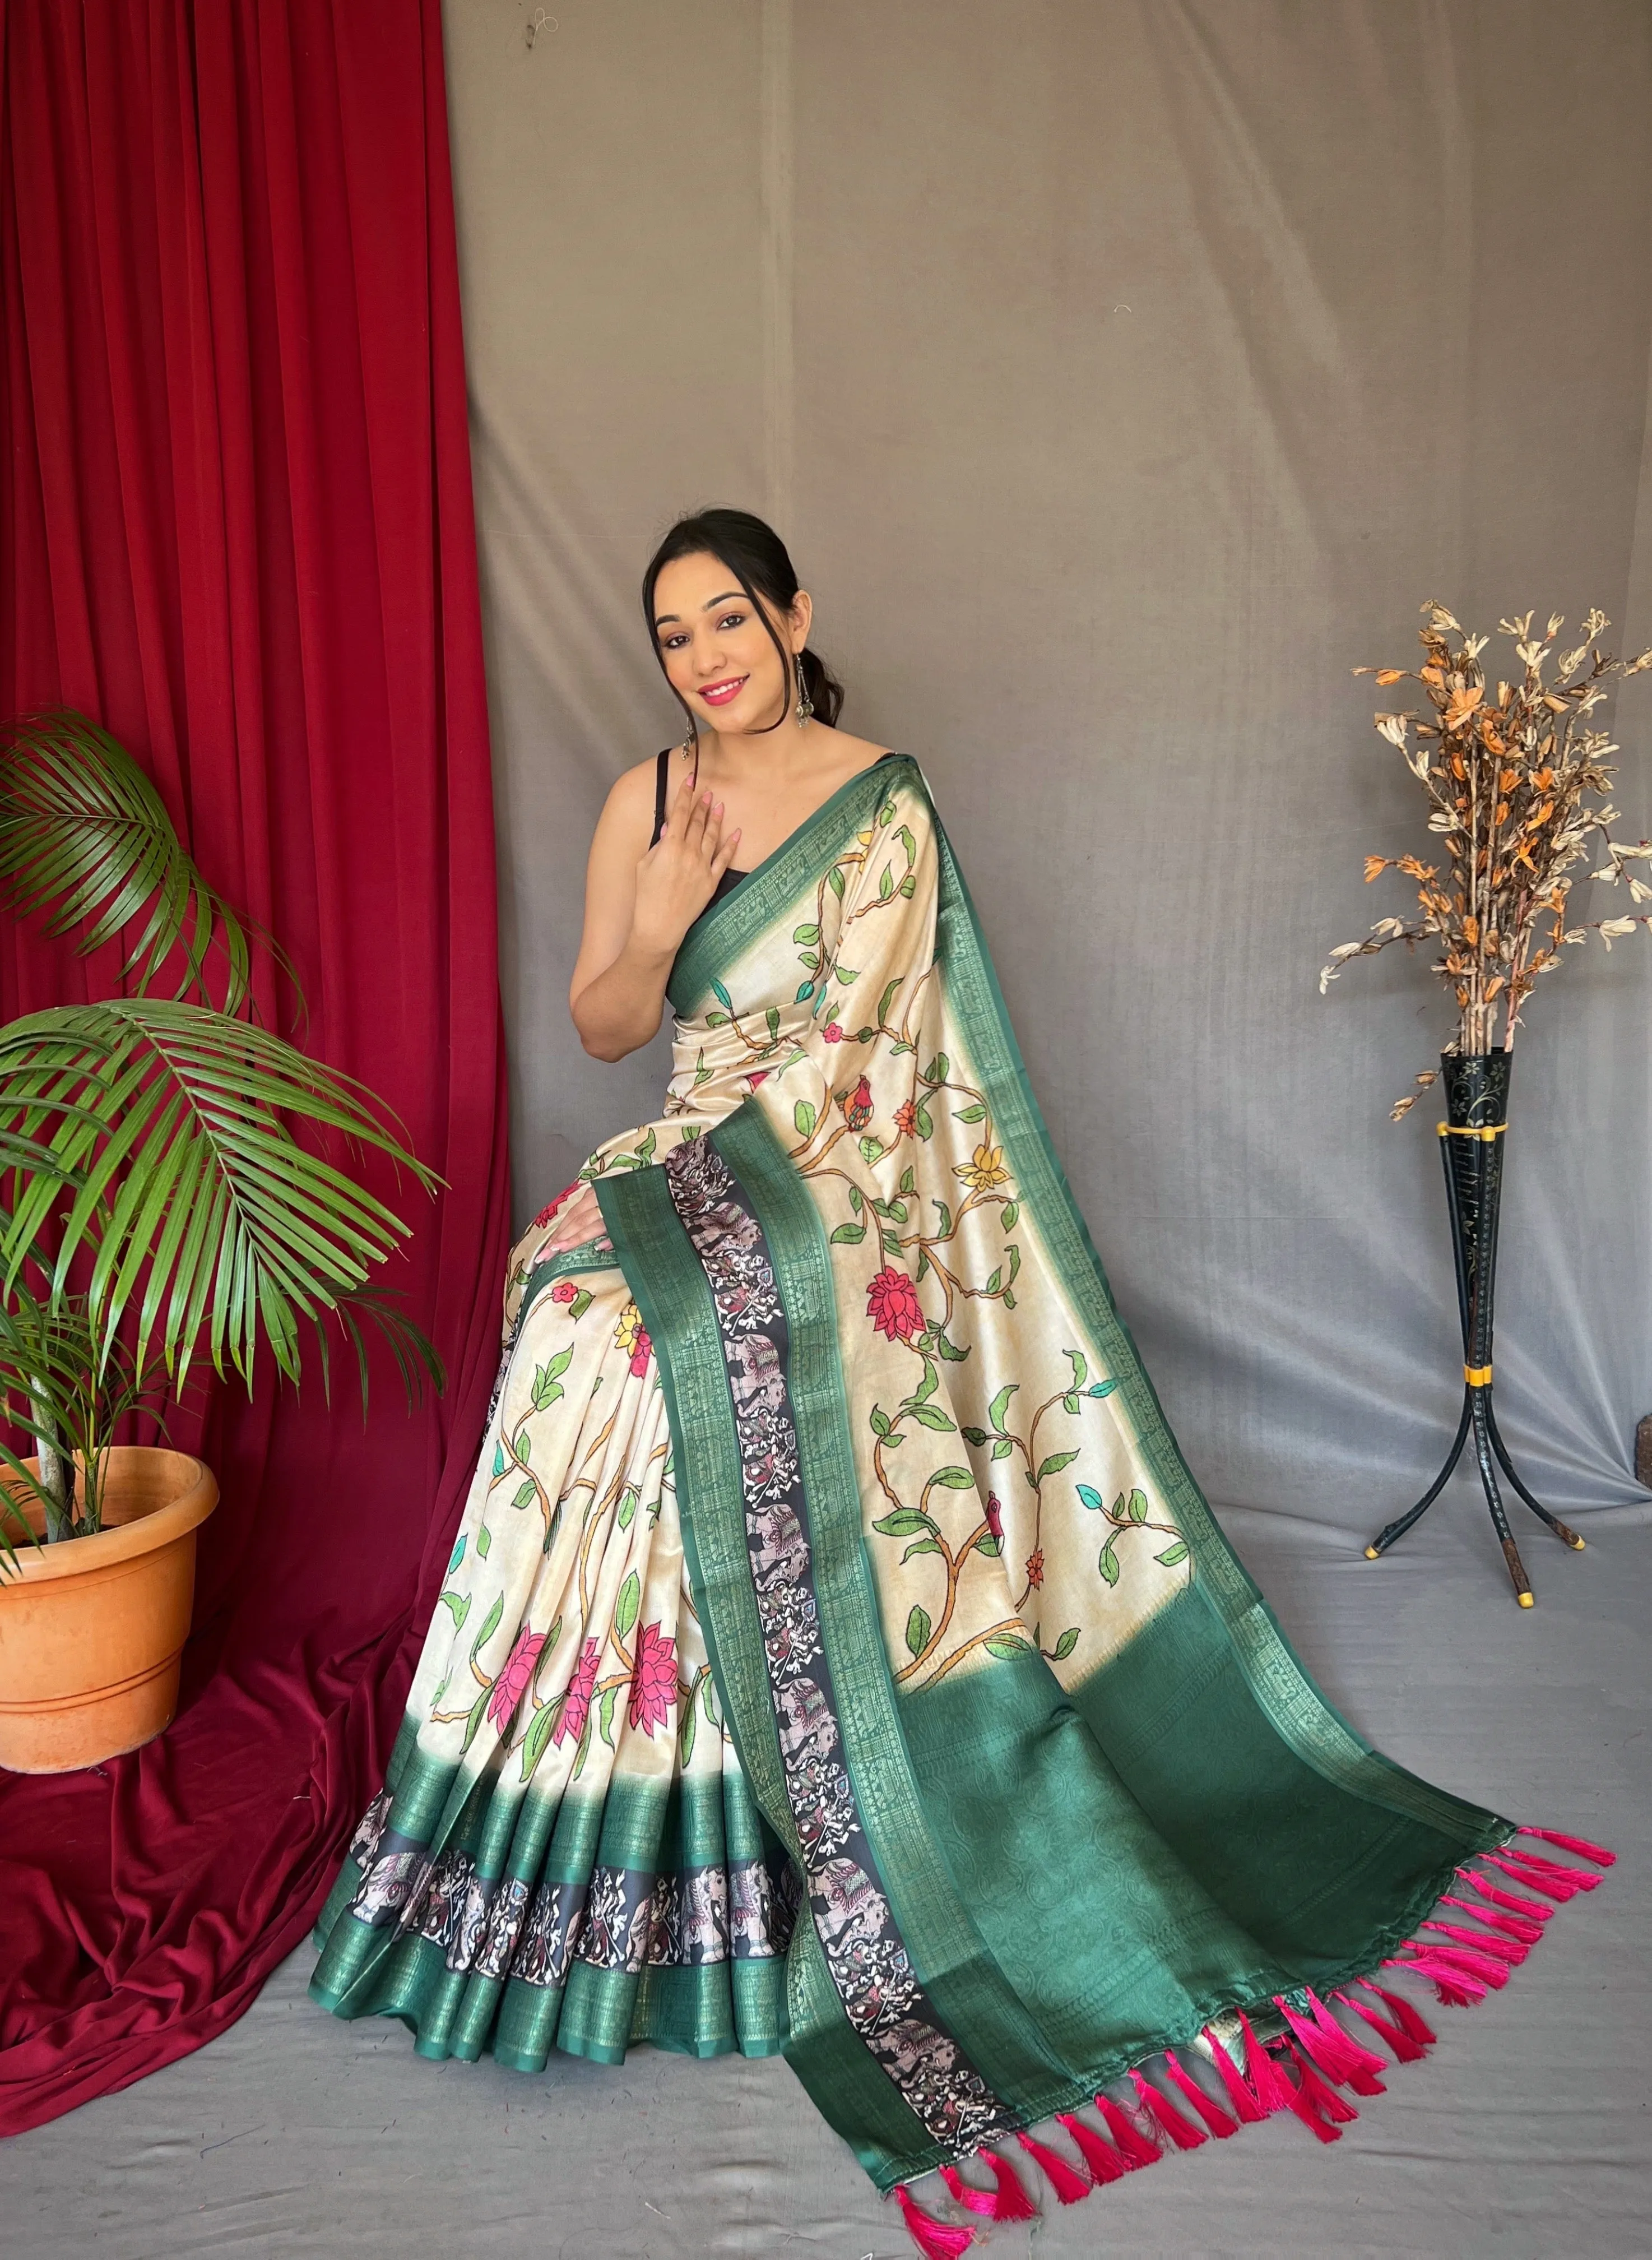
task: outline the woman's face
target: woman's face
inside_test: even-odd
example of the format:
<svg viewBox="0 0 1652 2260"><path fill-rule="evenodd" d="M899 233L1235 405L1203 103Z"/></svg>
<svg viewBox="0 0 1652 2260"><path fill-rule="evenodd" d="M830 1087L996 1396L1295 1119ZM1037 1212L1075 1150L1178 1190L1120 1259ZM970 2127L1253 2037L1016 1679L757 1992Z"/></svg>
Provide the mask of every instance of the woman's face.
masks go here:
<svg viewBox="0 0 1652 2260"><path fill-rule="evenodd" d="M763 619L727 566L710 554L697 553L672 561L660 571L654 595L654 631L669 680L702 726L726 736L740 734L770 726L790 701L793 671L783 662ZM806 640L811 613L810 598L801 590L790 612L763 606L787 654L796 654Z"/></svg>

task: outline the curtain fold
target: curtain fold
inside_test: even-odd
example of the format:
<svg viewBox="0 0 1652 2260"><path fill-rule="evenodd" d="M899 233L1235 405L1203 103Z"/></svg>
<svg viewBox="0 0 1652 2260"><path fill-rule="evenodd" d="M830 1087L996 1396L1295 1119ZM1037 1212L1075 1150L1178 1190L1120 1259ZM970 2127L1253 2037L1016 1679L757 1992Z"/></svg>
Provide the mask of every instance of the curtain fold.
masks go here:
<svg viewBox="0 0 1652 2260"><path fill-rule="evenodd" d="M170 1431L216 1467L225 1501L204 1531L181 1714L160 1742L82 1776L0 1779L0 2132L24 2128L171 2061L233 2020L315 1917L347 1832L383 1769L486 1410L509 1222L504 1070L497 991L493 823L440 15L436 0L13 0L0 54L0 712L65 702L98 718L145 761L206 872L290 951L304 996L261 976L265 1018L383 1095L447 1187L433 1203L368 1165L367 1178L415 1225L407 1255L385 1275L448 1362L447 1393L409 1412L385 1359L365 1423L350 1385L327 1405L316 1371L297 1396L261 1371L253 1395L193 1394ZM118 985L117 953L83 961L9 926L0 936L0 1008L10 1014Z"/></svg>

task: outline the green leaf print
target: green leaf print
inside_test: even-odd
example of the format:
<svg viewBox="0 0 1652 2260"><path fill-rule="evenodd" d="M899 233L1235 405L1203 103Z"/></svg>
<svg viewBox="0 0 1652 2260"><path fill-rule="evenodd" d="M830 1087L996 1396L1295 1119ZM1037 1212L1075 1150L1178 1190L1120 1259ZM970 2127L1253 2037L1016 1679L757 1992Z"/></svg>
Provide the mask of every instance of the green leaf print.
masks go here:
<svg viewBox="0 0 1652 2260"><path fill-rule="evenodd" d="M845 881L844 875L840 868L835 866L828 872L828 882L833 892L840 900L843 897L845 890Z"/></svg>
<svg viewBox="0 0 1652 2260"><path fill-rule="evenodd" d="M679 1732L679 1763L683 1768L688 1765L694 1747L698 1713L697 1706L691 1701L681 1707L681 1723Z"/></svg>
<svg viewBox="0 0 1652 2260"><path fill-rule="evenodd" d="M927 1553L940 1553L943 1550L939 1541L935 1538L926 1536L908 1546L901 1556L900 1567L904 1565L916 1556Z"/></svg>
<svg viewBox="0 0 1652 2260"><path fill-rule="evenodd" d="M619 1691L618 1686L611 1685L604 1691L601 1702L598 1730L604 1741L611 1749L613 1745L613 1723L616 1700Z"/></svg>
<svg viewBox="0 0 1652 2260"><path fill-rule="evenodd" d="M794 1124L799 1134L805 1139L812 1135L817 1120L816 1108L807 1101L798 1100L794 1108Z"/></svg>
<svg viewBox="0 0 1652 2260"><path fill-rule="evenodd" d="M795 927L792 936L792 941L808 946L819 943L821 937L821 928L818 924L805 923Z"/></svg>
<svg viewBox="0 0 1652 2260"><path fill-rule="evenodd" d="M1072 1389L1076 1391L1083 1388L1088 1377L1088 1367L1086 1358L1081 1351L1069 1349L1064 1352L1073 1365Z"/></svg>
<svg viewBox="0 0 1652 2260"><path fill-rule="evenodd" d="M955 1119L961 1123L970 1124L978 1122L984 1119L986 1112L985 1105L978 1102L955 1112Z"/></svg>
<svg viewBox="0 0 1652 2260"><path fill-rule="evenodd" d="M1036 1480L1041 1482L1070 1464L1079 1455L1076 1449L1047 1455L1039 1467Z"/></svg>
<svg viewBox="0 0 1652 2260"><path fill-rule="evenodd" d="M1010 1634L1001 1634L990 1638L983 1642L987 1653L996 1657L1006 1659L1033 1652L1031 1642Z"/></svg>
<svg viewBox="0 0 1652 2260"><path fill-rule="evenodd" d="M440 1603L447 1606L453 1614L454 1634L462 1629L471 1606L472 1596L467 1594L462 1597L453 1591L443 1591L440 1597Z"/></svg>
<svg viewBox="0 0 1652 2260"><path fill-rule="evenodd" d="M564 1705L565 1698L559 1696L537 1709L523 1744L522 1780L526 1783L534 1771L554 1732Z"/></svg>
<svg viewBox="0 0 1652 2260"><path fill-rule="evenodd" d="M490 1551L491 1535L485 1524L479 1527L476 1535L476 1552L479 1558L485 1560Z"/></svg>
<svg viewBox="0 0 1652 2260"><path fill-rule="evenodd" d="M573 1356L573 1346L569 1344L552 1358L547 1364L536 1367L533 1390L533 1403L534 1410L542 1412L561 1398L563 1393L558 1377L567 1370Z"/></svg>
<svg viewBox="0 0 1652 2260"><path fill-rule="evenodd" d="M1007 1231L1013 1228L1019 1219L1019 1205L1018 1202L1012 1201L1005 1204L1002 1211L1000 1221L1004 1230Z"/></svg>
<svg viewBox="0 0 1652 2260"><path fill-rule="evenodd" d="M1158 1563L1168 1568L1176 1566L1188 1558L1189 1549L1185 1542L1178 1541L1155 1557Z"/></svg>
<svg viewBox="0 0 1652 2260"><path fill-rule="evenodd" d="M766 1011L765 1022L771 1044L778 1041L780 1031L780 1012L778 1007L771 1005Z"/></svg>
<svg viewBox="0 0 1652 2260"><path fill-rule="evenodd" d="M914 1127L919 1138L927 1141L933 1134L933 1120L926 1108L920 1102L914 1110Z"/></svg>
<svg viewBox="0 0 1652 2260"><path fill-rule="evenodd" d="M980 1427L972 1426L964 1426L961 1431L968 1443L976 1448L984 1445L987 1441L987 1432Z"/></svg>
<svg viewBox="0 0 1652 2260"><path fill-rule="evenodd" d="M915 1656L921 1653L928 1641L931 1633L931 1619L920 1606L914 1606L910 1613L905 1629L905 1641L909 1652Z"/></svg>
<svg viewBox="0 0 1652 2260"><path fill-rule="evenodd" d="M504 1598L502 1593L497 1596L473 1643L470 1654L473 1662L476 1660L480 1651L497 1628L503 1614Z"/></svg>
<svg viewBox="0 0 1652 2260"><path fill-rule="evenodd" d="M926 1488L933 1486L958 1490L972 1487L974 1483L973 1472L965 1466L948 1466L939 1470L930 1477Z"/></svg>
<svg viewBox="0 0 1652 2260"><path fill-rule="evenodd" d="M530 1479L518 1486L511 1501L511 1506L520 1511L533 1504L538 1495L536 1486Z"/></svg>
<svg viewBox="0 0 1652 2260"><path fill-rule="evenodd" d="M492 1689L490 1685L483 1688L467 1717L467 1722L461 1743L461 1755L469 1749L482 1723Z"/></svg>
<svg viewBox="0 0 1652 2260"><path fill-rule="evenodd" d="M1129 1495L1126 1509L1128 1518L1132 1522L1141 1523L1148 1520L1149 1509L1146 1494L1139 1489L1133 1489Z"/></svg>
<svg viewBox="0 0 1652 2260"><path fill-rule="evenodd" d="M1003 1434L1005 1419L1011 1397L1018 1391L1019 1384L1010 1384L1005 1385L994 1397L989 1407L989 1423L993 1431Z"/></svg>
<svg viewBox="0 0 1652 2260"><path fill-rule="evenodd" d="M615 1627L618 1637L623 1641L628 1636L636 1621L639 1612L640 1594L640 1577L633 1569L627 1576L620 1590L616 1607Z"/></svg>
<svg viewBox="0 0 1652 2260"><path fill-rule="evenodd" d="M998 1558L1001 1552L1000 1541L990 1534L976 1541L976 1550L988 1558Z"/></svg>
<svg viewBox="0 0 1652 2260"><path fill-rule="evenodd" d="M1101 1550L1098 1559L1098 1570L1105 1582L1111 1587L1118 1585L1119 1577L1119 1570L1114 1550L1114 1541L1111 1536Z"/></svg>
<svg viewBox="0 0 1652 2260"><path fill-rule="evenodd" d="M863 1241L868 1228L864 1223L859 1224L846 1223L834 1228L830 1236L831 1241L855 1244Z"/></svg>
<svg viewBox="0 0 1652 2260"><path fill-rule="evenodd" d="M577 1320L590 1306L593 1298L590 1291L580 1290L569 1306L570 1320Z"/></svg>
<svg viewBox="0 0 1652 2260"><path fill-rule="evenodd" d="M899 1508L873 1523L873 1527L878 1534L898 1538L912 1536L920 1533L933 1533L935 1526L927 1515L911 1508Z"/></svg>
<svg viewBox="0 0 1652 2260"><path fill-rule="evenodd" d="M627 1484L620 1498L616 1519L618 1527L623 1530L628 1528L634 1516L640 1496L637 1486Z"/></svg>
<svg viewBox="0 0 1652 2260"><path fill-rule="evenodd" d="M927 1068L920 1071L920 1079L926 1084L933 1085L943 1083L949 1074L950 1063L948 1055L943 1052L936 1055Z"/></svg>
<svg viewBox="0 0 1652 2260"><path fill-rule="evenodd" d="M877 1024L881 1026L885 1020L889 1008L901 984L902 976L896 976L888 983L880 998L875 1018Z"/></svg>
<svg viewBox="0 0 1652 2260"><path fill-rule="evenodd" d="M1069 1415L1076 1416L1081 1409L1081 1398L1077 1391L1068 1391L1062 1399L1063 1410Z"/></svg>
<svg viewBox="0 0 1652 2260"><path fill-rule="evenodd" d="M934 1406L915 1403L907 1408L913 1418L930 1429L945 1433L955 1433L955 1426L946 1414Z"/></svg>
<svg viewBox="0 0 1652 2260"><path fill-rule="evenodd" d="M1054 1660L1063 1661L1071 1655L1080 1636L1079 1627L1074 1627L1062 1632L1053 1652Z"/></svg>

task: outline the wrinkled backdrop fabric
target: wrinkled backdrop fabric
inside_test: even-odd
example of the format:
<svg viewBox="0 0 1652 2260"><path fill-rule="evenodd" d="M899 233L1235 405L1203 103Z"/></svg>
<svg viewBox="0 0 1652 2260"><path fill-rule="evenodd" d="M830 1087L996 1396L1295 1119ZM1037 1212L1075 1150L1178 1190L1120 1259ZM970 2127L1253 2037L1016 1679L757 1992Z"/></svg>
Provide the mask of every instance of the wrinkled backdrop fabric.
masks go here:
<svg viewBox="0 0 1652 2260"><path fill-rule="evenodd" d="M0 1774L0 2133L29 2126L166 2063L234 2021L312 1920L357 1815L377 1784L436 1587L419 1579L461 1507L497 1359L508 1200L488 747L440 47L436 0L128 0L88 7L20 0L4 11L0 186L0 713L63 700L99 718L145 761L211 880L286 945L309 1005L269 984L265 1015L383 1095L448 1189L433 1202L381 1168L372 1182L415 1226L407 1256L384 1271L447 1361L448 1392L409 1415L390 1358L377 1359L370 1420L338 1364L330 1408L313 1362L299 1398L262 1368L252 1403L231 1391L181 1409L170 1436L217 1470L223 1503L201 1533L196 1617L179 1719L161 1741L91 1770L39 1781ZM86 965L4 923L0 994L6 1015L118 987L118 952Z"/></svg>
<svg viewBox="0 0 1652 2260"><path fill-rule="evenodd" d="M641 628L636 586L652 544L679 510L729 502L772 517L817 602L817 643L848 684L846 726L919 758L969 874L1035 1084L1126 1315L1191 1463L1215 1499L1334 1525L1361 1543L1431 1478L1454 1429L1462 1383L1432 1094L1398 1126L1388 1106L1437 1055L1449 1015L1424 959L1395 952L1316 989L1328 948L1406 904L1398 879L1362 885L1362 857L1422 845L1422 796L1370 723L1384 697L1351 668L1413 662L1419 605L1434 596L1488 632L1512 609L1606 610L1616 649L1652 643L1652 481L1643 451L1652 320L1652 21L1638 0L910 0L559 1L529 43L517 0L459 0L446 27L498 809L518 1222L608 1134L654 1111L664 1045L612 1069L583 1056L565 1010L590 829L613 776L680 733ZM1536 997L1517 1047L1500 1274L1499 1415L1524 1468L1565 1511L1635 1506L1631 1436L1652 1395L1647 1336L1649 938L1573 954ZM1652 694L1642 681L1621 698L1623 836L1652 832ZM1490 1600L1503 1571L1477 1493L1444 1502L1484 1549ZM1544 1577L1565 1574L1531 1528ZM1598 887L1591 916L1629 906Z"/></svg>

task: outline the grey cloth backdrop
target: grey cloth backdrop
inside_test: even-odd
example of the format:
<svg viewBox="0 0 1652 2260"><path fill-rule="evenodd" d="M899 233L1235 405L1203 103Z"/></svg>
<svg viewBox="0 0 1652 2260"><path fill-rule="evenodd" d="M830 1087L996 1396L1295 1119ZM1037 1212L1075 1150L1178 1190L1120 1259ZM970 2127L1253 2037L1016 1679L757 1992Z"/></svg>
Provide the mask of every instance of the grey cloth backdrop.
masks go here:
<svg viewBox="0 0 1652 2260"><path fill-rule="evenodd" d="M1050 1129L1184 1450L1214 1498L1331 1522L1362 1540L1423 1487L1455 1426L1460 1369L1432 1097L1396 1127L1388 1105L1436 1055L1449 1015L1420 955L1355 965L1321 1000L1316 977L1328 948L1405 904L1398 880L1362 884L1362 856L1423 843L1421 795L1370 724L1378 696L1353 665L1412 662L1419 604L1434 595L1484 629L1514 609L1606 610L1619 647L1652 641L1652 482L1644 449L1652 302L1652 11L1635 0L458 0L447 27L494 717L519 1219L558 1189L599 1138L655 1110L664 1046L614 1069L583 1057L565 1009L590 830L612 776L680 733L641 627L636 585L652 544L679 510L712 501L755 508L778 526L817 604L817 642L849 686L846 724L920 760L969 874ZM1524 1464L1564 1509L1633 1503L1632 1429L1652 1399L1648 1341L1648 935L1571 958L1536 998L1517 1052L1500 1293L1499 1410ZM1651 832L1652 697L1639 684L1621 701L1625 834ZM1570 1566L1543 1541L1541 1584Z"/></svg>

